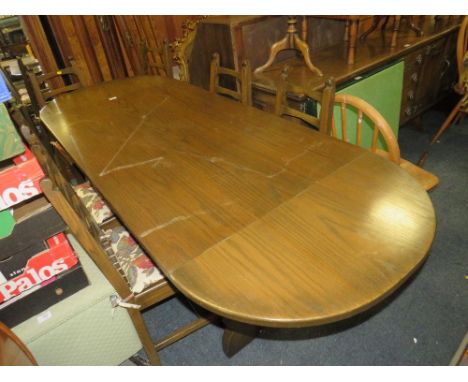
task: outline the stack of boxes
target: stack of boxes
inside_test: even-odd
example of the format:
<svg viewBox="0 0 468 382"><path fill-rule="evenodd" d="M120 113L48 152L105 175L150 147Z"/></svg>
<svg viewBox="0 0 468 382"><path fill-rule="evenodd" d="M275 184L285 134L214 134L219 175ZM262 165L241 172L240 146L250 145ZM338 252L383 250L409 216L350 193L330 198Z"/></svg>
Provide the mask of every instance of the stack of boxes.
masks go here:
<svg viewBox="0 0 468 382"><path fill-rule="evenodd" d="M0 103L0 261L0 320L10 327L14 326L83 288L88 284L85 274L74 252L63 233L66 227L62 220L43 196L39 184L44 174L34 155L22 143L10 119L4 105Z"/></svg>
<svg viewBox="0 0 468 382"><path fill-rule="evenodd" d="M24 146L13 125L3 102L10 100L10 94L4 85L0 72L0 320L10 327L29 349L40 365L118 365L140 350L142 346L132 322L126 310L122 308L112 310L110 297L116 293L111 285L72 236L63 232L67 228L60 216L43 196L39 184L44 174L34 155Z"/></svg>

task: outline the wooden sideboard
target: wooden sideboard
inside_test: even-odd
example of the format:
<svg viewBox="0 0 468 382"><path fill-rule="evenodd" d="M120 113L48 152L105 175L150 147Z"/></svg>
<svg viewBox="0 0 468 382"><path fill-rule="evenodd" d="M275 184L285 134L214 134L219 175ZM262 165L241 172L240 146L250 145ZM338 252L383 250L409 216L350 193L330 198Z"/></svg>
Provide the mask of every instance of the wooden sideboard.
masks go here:
<svg viewBox="0 0 468 382"><path fill-rule="evenodd" d="M322 85L324 78L331 76L335 78L339 89L355 79L379 70L399 61L404 61L404 71L400 113L400 124L404 124L426 110L448 93L452 85L456 80L455 45L461 17L442 16L436 19L432 16L417 16L418 24L422 26L423 36L419 37L410 29L405 21L402 22L395 47L391 47L391 21L388 26L385 34L376 31L369 35L365 41L358 41L353 64L348 64L348 45L345 39L345 21L309 17L307 39L310 48L312 61L324 74L323 78L312 73L305 65L302 57L297 57L294 51L287 51L280 54L276 62L263 73L255 75L253 79L253 93L254 105L268 111L272 111L277 80L285 64L290 66L289 77L290 81L304 87L316 88ZM217 16L209 17L200 23L195 40L189 66L192 84L208 88L209 62L214 51L220 53L222 65L238 69L243 59L250 59L253 70L262 65L267 59L271 45L285 35L287 16ZM364 30L373 18L360 20L360 29ZM299 108L303 99L297 97Z"/></svg>

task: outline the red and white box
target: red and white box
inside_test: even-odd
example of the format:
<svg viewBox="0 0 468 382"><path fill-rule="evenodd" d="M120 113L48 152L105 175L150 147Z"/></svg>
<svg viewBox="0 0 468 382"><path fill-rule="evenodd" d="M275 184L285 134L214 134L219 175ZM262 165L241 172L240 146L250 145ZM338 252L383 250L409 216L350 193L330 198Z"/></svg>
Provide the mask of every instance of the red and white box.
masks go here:
<svg viewBox="0 0 468 382"><path fill-rule="evenodd" d="M13 158L13 164L0 171L0 211L4 210L35 196L42 193L39 184L40 180L44 177L44 173L37 160L27 147L23 154Z"/></svg>
<svg viewBox="0 0 468 382"><path fill-rule="evenodd" d="M34 287L47 284L49 280L62 273L70 269L78 263L78 259L64 234L60 233L47 240L47 249L33 256L28 260L22 273L15 277L0 284L0 310L3 303L18 296Z"/></svg>

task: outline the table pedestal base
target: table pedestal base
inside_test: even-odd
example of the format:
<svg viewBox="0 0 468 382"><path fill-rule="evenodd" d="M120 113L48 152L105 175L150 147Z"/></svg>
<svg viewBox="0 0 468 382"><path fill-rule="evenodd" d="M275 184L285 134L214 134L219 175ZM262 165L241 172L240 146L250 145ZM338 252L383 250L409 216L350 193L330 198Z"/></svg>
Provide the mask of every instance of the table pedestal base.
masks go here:
<svg viewBox="0 0 468 382"><path fill-rule="evenodd" d="M245 324L239 322L233 321L226 319L222 319L225 327L223 335L223 350L227 357L231 357L238 353L242 349L246 346L255 338L259 331L258 327Z"/></svg>

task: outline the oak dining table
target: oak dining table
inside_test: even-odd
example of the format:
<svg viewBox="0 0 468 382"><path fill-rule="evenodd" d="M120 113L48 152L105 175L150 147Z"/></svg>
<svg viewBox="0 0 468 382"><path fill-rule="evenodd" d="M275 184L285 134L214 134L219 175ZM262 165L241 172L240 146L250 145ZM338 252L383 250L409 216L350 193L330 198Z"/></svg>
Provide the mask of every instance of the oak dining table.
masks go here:
<svg viewBox="0 0 468 382"><path fill-rule="evenodd" d="M314 326L341 320L368 309L395 291L425 261L434 237L436 225L433 205L426 191L408 174L393 163L357 146L340 141L311 129L254 108L249 107L184 82L157 76L140 76L103 83L60 96L43 108L40 114L42 122L68 153L175 288L195 303L225 319L227 331L237 343L247 343L255 332L241 329L262 327L295 328Z"/></svg>

